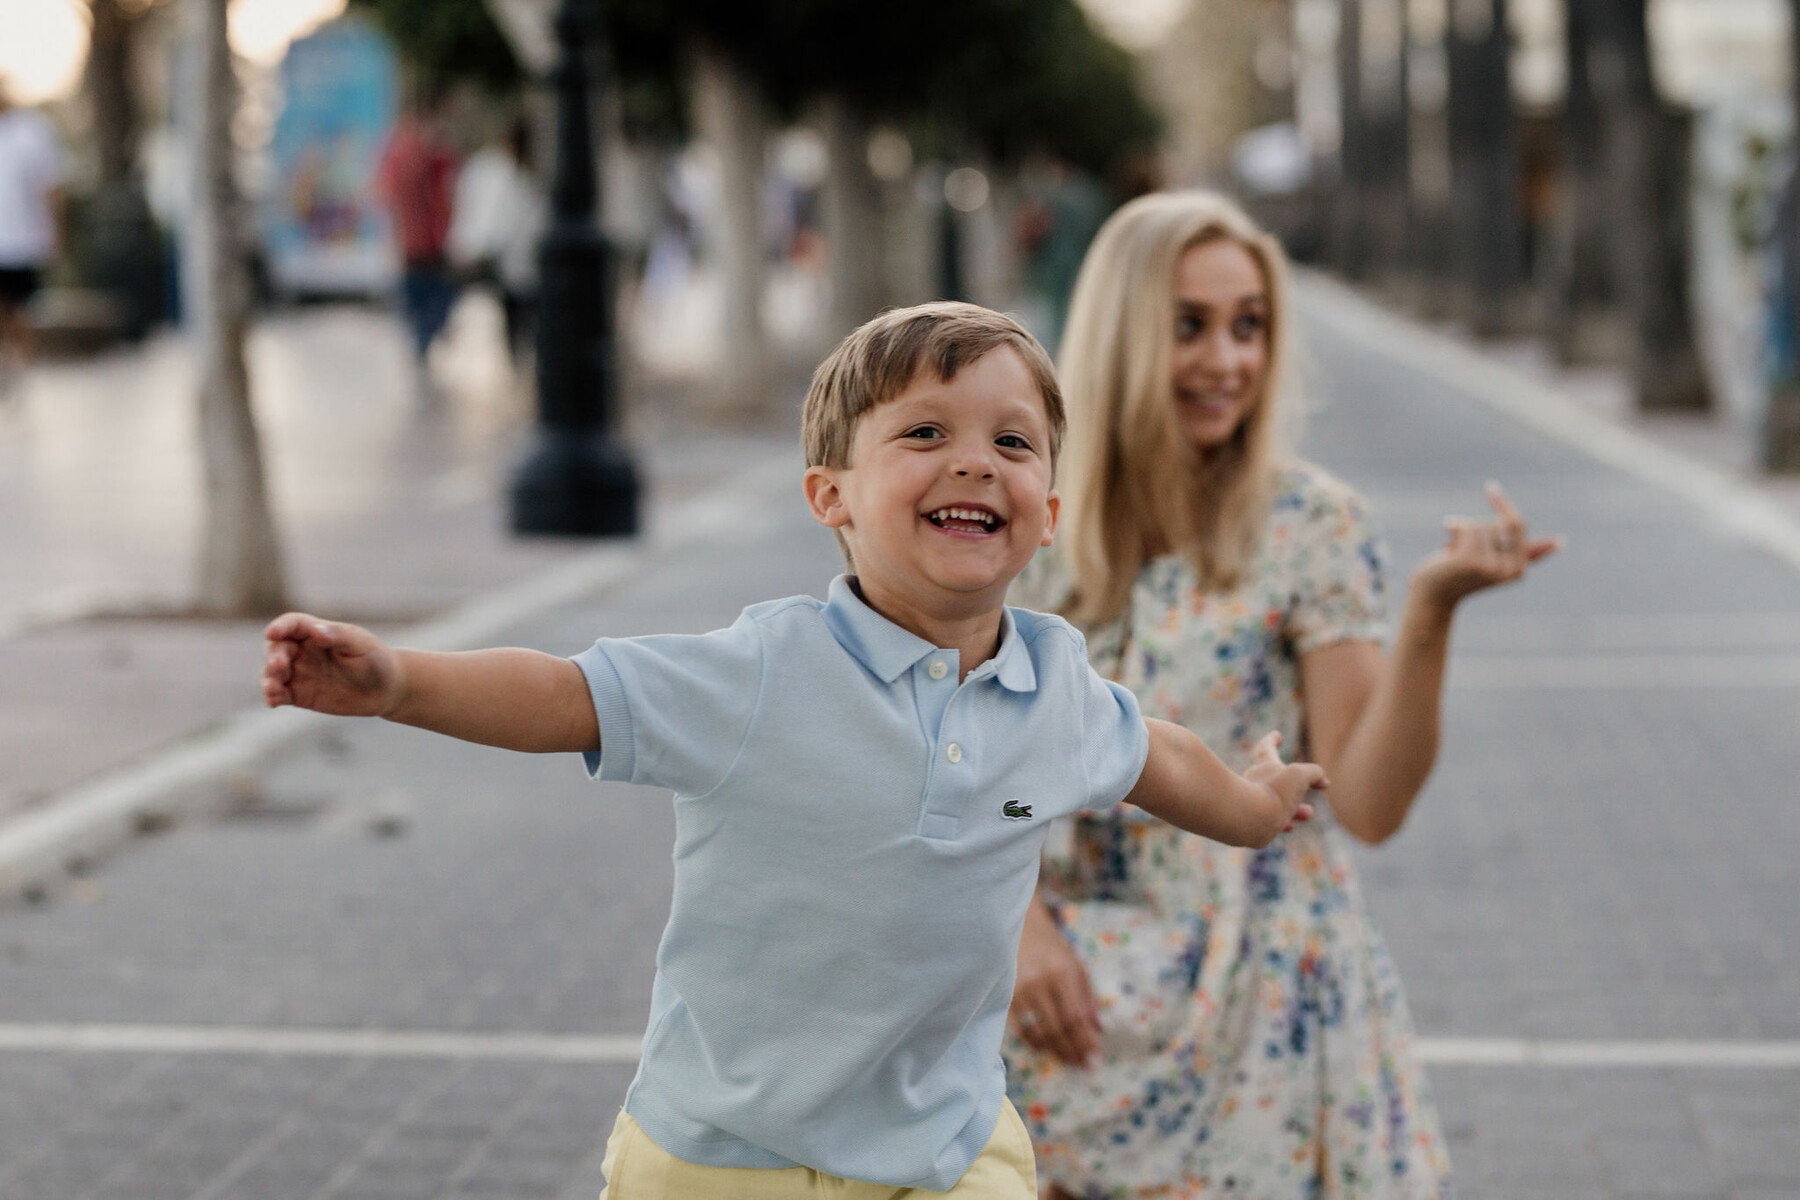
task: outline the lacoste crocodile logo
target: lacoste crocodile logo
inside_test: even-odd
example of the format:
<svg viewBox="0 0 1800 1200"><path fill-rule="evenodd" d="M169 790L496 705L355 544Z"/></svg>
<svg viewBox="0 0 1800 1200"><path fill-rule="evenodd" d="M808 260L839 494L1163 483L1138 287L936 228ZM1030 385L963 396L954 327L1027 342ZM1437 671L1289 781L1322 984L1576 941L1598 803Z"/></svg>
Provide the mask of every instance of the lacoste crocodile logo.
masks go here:
<svg viewBox="0 0 1800 1200"><path fill-rule="evenodd" d="M1008 819L1030 819L1032 815L1032 810L1030 805L1021 804L1017 799L1009 799L1004 802L1002 810L1003 816Z"/></svg>

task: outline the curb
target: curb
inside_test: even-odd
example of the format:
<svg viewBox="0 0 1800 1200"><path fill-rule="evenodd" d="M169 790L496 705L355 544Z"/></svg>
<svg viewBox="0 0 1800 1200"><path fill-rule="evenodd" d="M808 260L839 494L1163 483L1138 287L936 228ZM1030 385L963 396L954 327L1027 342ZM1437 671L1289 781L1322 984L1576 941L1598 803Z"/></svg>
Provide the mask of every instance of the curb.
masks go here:
<svg viewBox="0 0 1800 1200"><path fill-rule="evenodd" d="M1548 385L1461 342L1387 310L1339 282L1311 272L1296 272L1296 298L1306 318L1320 323L1493 408L1524 425L1696 505L1729 534L1767 552L1793 570L1800 571L1800 525L1780 507L1735 475L1667 448L1646 435L1620 425L1576 405Z"/></svg>
<svg viewBox="0 0 1800 1200"><path fill-rule="evenodd" d="M319 736L337 719L307 710L251 708L234 713L221 724L59 794L0 827L0 900L41 898L56 879L85 871L97 860L145 832L161 828L174 820L218 810L229 800L227 780L261 760L308 737ZM500 591L471 600L439 618L409 627L400 635L409 646L434 650L468 649L487 644L505 630L627 580L655 558L724 536L750 521L778 496L791 492L799 471L786 458L752 467L704 493L650 514L652 528L646 537L628 544L603 546Z"/></svg>

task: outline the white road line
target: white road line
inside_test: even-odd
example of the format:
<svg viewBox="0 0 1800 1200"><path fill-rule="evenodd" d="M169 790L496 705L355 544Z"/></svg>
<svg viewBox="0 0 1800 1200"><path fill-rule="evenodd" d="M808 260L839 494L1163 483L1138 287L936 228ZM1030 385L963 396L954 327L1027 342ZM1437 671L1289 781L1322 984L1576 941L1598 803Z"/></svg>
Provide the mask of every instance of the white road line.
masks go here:
<svg viewBox="0 0 1800 1200"><path fill-rule="evenodd" d="M90 1053L245 1054L286 1057L413 1058L463 1060L487 1059L555 1063L635 1064L640 1057L641 1039L638 1035L603 1035L595 1036L512 1033L487 1034L426 1031L85 1024L10 1024L0 1024L0 1050Z"/></svg>
<svg viewBox="0 0 1800 1200"><path fill-rule="evenodd" d="M319 1057L484 1060L633 1066L640 1058L641 1040L638 1035L599 1035L191 1026L134 1024L56 1024L0 1023L0 1051L73 1053L244 1054L277 1057ZM1800 1070L1800 1040L1608 1040L1483 1037L1419 1037L1413 1045L1426 1065L1576 1069L1622 1069L1626 1068Z"/></svg>
<svg viewBox="0 0 1800 1200"><path fill-rule="evenodd" d="M217 801L208 785L337 720L312 711L243 709L212 730L66 792L0 825L0 897L16 895L65 871L71 863L96 856L130 839L146 816L202 807ZM750 468L707 491L650 512L648 536L628 543L605 545L498 592L471 601L439 619L411 627L399 636L407 645L436 650L465 649L489 643L507 629L630 578L654 558L765 519L770 507L784 490L797 496L798 459L783 457Z"/></svg>
<svg viewBox="0 0 1800 1200"><path fill-rule="evenodd" d="M1300 272L1297 292L1305 317L1488 405L1594 458L1683 497L1713 516L1724 528L1800 571L1800 526L1777 505L1729 473L1699 462L1574 404L1527 374L1387 311L1339 283L1310 272Z"/></svg>
<svg viewBox="0 0 1800 1200"><path fill-rule="evenodd" d="M1421 1060L1429 1065L1582 1068L1769 1069L1800 1070L1800 1040L1604 1040L1526 1039L1486 1037L1419 1037L1414 1044Z"/></svg>
<svg viewBox="0 0 1800 1200"><path fill-rule="evenodd" d="M1460 639L1479 638L1482 646L1507 648L1509 652L1700 652L1753 651L1760 655L1775 651L1800 651L1800 611L1780 613L1592 613L1557 615L1479 613L1457 628Z"/></svg>
<svg viewBox="0 0 1800 1200"><path fill-rule="evenodd" d="M1452 689L1477 691L1520 690L1800 689L1800 656L1607 654L1599 655L1455 656L1450 663L1449 682Z"/></svg>

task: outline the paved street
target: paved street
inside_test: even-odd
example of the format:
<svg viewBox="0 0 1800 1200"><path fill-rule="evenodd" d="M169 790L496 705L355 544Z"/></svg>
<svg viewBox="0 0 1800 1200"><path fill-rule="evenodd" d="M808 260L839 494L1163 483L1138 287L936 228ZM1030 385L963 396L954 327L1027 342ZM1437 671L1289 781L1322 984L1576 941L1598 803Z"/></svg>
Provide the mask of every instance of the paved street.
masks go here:
<svg viewBox="0 0 1800 1200"><path fill-rule="evenodd" d="M1403 572L1437 539L1444 514L1479 512L1483 480L1500 479L1539 529L1567 533L1570 546L1526 586L1474 601L1458 632L1442 761L1410 824L1391 845L1362 855L1367 890L1405 977L1466 1200L1770 1199L1800 1195L1800 1068L1695 1066L1502 1066L1477 1064L1451 1039L1546 1039L1577 1048L1620 1039L1733 1039L1753 1047L1800 1040L1800 941L1793 932L1799 854L1800 575L1687 502L1516 422L1330 314L1311 312L1309 346L1327 391L1309 426L1308 451L1369 494ZM669 881L667 797L585 781L575 763L474 749L401 728L345 722L327 745L301 744L259 773L252 803L233 818L151 837L38 904L0 908L0 1047L0 1162L0 1200L332 1200L590 1197L599 1189L596 1151L631 1074L629 1042L640 1031ZM530 620L512 638L565 654L602 635L711 629L754 600L823 588L838 566L835 548L792 499L780 499L614 588ZM749 439L711 459L712 472L785 450ZM193 1031L189 1045L155 1050L144 1025ZM117 1048L80 1048L70 1022L114 1036ZM343 1036L307 1045L288 1036L305 1029Z"/></svg>
<svg viewBox="0 0 1800 1200"><path fill-rule="evenodd" d="M188 619L197 560L201 485L192 366L178 335L165 332L143 346L38 367L19 392L0 400L0 690L0 819L41 804L46 798L256 701L257 621L236 626ZM282 310L261 320L249 345L254 394L294 602L391 631L570 560L591 548L585 540L511 538L502 497L534 417L500 348L497 307L482 294L470 294L434 355L437 401L422 406L414 394L409 353L394 315L372 307L337 305ZM709 486L750 459L791 446L787 431L695 426L687 397L642 383L634 389L633 430L650 497L676 500ZM69 737L83 727L104 737Z"/></svg>

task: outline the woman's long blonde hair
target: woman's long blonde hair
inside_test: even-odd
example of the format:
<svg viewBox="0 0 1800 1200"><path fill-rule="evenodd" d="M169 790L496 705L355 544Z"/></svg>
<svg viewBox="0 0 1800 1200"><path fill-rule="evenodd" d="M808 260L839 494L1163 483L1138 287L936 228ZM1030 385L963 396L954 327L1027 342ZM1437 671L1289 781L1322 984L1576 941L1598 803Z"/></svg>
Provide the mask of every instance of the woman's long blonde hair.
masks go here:
<svg viewBox="0 0 1800 1200"><path fill-rule="evenodd" d="M1272 497L1273 467L1285 449L1279 417L1288 320L1285 256L1278 243L1228 198L1203 190L1146 195L1125 205L1104 224L1087 253L1074 288L1058 366L1070 420L1059 544L1072 570L1074 589L1064 613L1079 625L1105 622L1122 612L1139 569L1152 557L1175 550L1187 555L1206 590L1227 590L1238 583L1254 549ZM1257 397L1230 442L1201 456L1180 428L1172 380L1176 314L1174 295L1177 264L1188 249L1224 237L1248 251L1261 270L1268 298L1268 361Z"/></svg>

